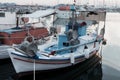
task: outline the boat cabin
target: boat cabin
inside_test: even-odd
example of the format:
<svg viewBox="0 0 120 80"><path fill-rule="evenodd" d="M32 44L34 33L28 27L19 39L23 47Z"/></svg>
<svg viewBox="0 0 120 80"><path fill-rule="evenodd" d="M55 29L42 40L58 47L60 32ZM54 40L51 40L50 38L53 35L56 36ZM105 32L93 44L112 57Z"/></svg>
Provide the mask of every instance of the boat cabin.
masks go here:
<svg viewBox="0 0 120 80"><path fill-rule="evenodd" d="M19 44L23 41L25 37L31 35L35 37L35 39L38 39L44 36L48 36L48 34L49 34L47 29L43 27L39 28L35 28L37 29L31 28L29 30L27 29L18 28L20 29L16 28L14 28L2 30L0 32L0 45L6 45Z"/></svg>

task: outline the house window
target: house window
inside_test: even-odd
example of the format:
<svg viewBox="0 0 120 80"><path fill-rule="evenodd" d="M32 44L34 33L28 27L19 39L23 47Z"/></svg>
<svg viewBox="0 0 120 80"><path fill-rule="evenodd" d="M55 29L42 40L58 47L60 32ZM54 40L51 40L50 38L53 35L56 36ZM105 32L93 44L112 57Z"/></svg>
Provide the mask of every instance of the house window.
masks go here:
<svg viewBox="0 0 120 80"><path fill-rule="evenodd" d="M0 13L0 17L5 17L5 13Z"/></svg>

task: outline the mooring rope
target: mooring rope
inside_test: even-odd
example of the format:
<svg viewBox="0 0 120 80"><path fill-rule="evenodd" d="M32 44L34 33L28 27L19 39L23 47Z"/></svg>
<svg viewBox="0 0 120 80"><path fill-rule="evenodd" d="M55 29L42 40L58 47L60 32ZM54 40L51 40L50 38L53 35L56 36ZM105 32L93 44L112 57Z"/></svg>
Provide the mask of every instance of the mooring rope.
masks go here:
<svg viewBox="0 0 120 80"><path fill-rule="evenodd" d="M35 80L35 60L34 58L33 70L33 80Z"/></svg>

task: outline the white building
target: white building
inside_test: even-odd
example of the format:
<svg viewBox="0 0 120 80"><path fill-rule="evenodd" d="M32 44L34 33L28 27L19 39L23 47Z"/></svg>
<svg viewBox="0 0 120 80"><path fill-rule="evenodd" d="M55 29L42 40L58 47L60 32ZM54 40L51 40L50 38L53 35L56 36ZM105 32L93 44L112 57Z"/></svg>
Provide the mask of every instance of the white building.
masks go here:
<svg viewBox="0 0 120 80"><path fill-rule="evenodd" d="M16 23L16 12L7 12L3 10L0 10L0 29L5 29L15 27Z"/></svg>

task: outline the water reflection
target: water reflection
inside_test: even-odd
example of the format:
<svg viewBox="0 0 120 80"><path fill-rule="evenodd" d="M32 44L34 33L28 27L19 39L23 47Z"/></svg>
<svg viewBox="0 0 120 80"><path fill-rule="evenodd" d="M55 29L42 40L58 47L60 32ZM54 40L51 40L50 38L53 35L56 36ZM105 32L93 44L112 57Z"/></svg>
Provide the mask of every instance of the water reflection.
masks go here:
<svg viewBox="0 0 120 80"><path fill-rule="evenodd" d="M58 73L54 74L56 73L53 73L49 74L51 73L43 75L41 73L41 75L36 73L35 80L102 80L102 71L101 64L100 63L95 66L97 67L91 68L88 70L82 73L78 73L81 72L79 70L79 68L65 73L62 73L58 75ZM34 80L33 73L32 75L30 74L31 75L26 75L22 77L19 78L19 80ZM13 76L14 80L15 80L15 77L17 76ZM74 72L78 71L80 72L76 73ZM16 80L18 80L17 78Z"/></svg>

